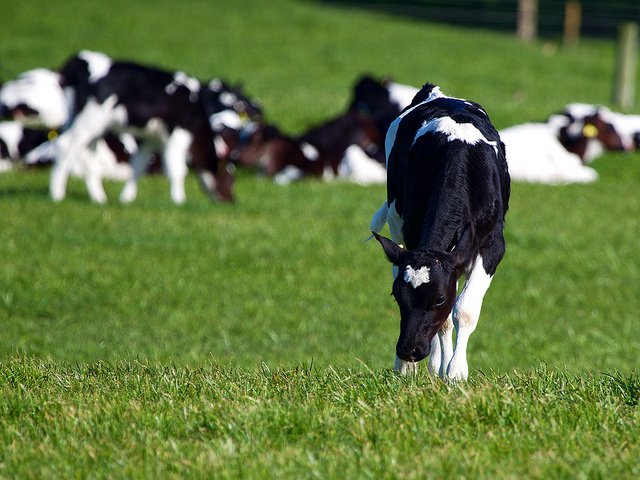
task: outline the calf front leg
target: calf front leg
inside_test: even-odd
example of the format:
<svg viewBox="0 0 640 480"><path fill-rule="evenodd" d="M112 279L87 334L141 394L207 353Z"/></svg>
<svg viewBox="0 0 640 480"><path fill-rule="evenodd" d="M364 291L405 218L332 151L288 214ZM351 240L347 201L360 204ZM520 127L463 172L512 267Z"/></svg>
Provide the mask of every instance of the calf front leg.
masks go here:
<svg viewBox="0 0 640 480"><path fill-rule="evenodd" d="M455 347L452 358L448 365L446 376L453 380L466 380L468 376L467 347L470 336L476 328L479 318L483 299L490 285L493 276L486 273L481 255L475 261L462 290L454 306L453 323L456 333Z"/></svg>
<svg viewBox="0 0 640 480"><path fill-rule="evenodd" d="M68 178L74 166L84 158L93 163L96 159L90 159L87 150L93 142L103 134L111 124L118 120L118 112L114 109L117 99L114 94L100 104L90 99L77 116L68 130L58 137L55 144L55 152L56 156L50 179L50 195L54 201L60 201L65 197ZM99 173L95 169L94 165L88 165L85 172L85 178L89 193L93 201L103 204L106 200Z"/></svg>
<svg viewBox="0 0 640 480"><path fill-rule="evenodd" d="M186 199L185 188L185 178L187 174L187 154L193 138L189 132L180 128L176 128L171 134L167 142L164 156L166 173L169 179L171 196L174 203L180 205L184 203Z"/></svg>
<svg viewBox="0 0 640 480"><path fill-rule="evenodd" d="M148 162L148 160L152 153L152 149L144 143L140 148L130 159L130 164L132 168L132 174L125 184L119 198L121 203L128 204L133 202L137 196L137 187L139 179L146 169Z"/></svg>
<svg viewBox="0 0 640 480"><path fill-rule="evenodd" d="M446 370L451 360L453 354L452 339L453 324L452 319L452 314L449 314L446 321L436 335L432 338L429 361L429 372L434 376L439 376L440 378L444 378L446 374Z"/></svg>

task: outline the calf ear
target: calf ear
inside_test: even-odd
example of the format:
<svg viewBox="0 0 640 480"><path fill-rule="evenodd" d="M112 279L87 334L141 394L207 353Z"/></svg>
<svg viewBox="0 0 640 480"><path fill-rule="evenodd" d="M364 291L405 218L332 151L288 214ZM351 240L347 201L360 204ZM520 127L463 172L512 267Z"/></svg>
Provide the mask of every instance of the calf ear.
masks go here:
<svg viewBox="0 0 640 480"><path fill-rule="evenodd" d="M398 265L400 257L404 252L403 248L391 240L372 231L373 236L380 242L385 253L388 258L393 264Z"/></svg>

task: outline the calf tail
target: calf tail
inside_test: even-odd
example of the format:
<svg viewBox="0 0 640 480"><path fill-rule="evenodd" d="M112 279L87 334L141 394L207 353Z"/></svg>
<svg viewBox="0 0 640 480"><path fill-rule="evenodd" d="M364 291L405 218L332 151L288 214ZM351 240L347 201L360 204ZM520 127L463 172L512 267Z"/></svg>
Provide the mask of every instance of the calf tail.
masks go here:
<svg viewBox="0 0 640 480"><path fill-rule="evenodd" d="M370 223L370 230L373 232L379 233L387 222L388 208L387 202L386 198L382 205L376 212L373 216ZM366 240L369 240L374 237L372 235Z"/></svg>

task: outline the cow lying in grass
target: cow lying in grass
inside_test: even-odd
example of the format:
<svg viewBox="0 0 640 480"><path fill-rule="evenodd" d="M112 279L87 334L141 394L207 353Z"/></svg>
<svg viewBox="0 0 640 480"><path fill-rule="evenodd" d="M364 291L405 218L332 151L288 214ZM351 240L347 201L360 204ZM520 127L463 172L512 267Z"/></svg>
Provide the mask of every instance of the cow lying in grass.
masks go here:
<svg viewBox="0 0 640 480"><path fill-rule="evenodd" d="M23 73L14 80L6 82L0 89L0 117L9 117L29 127L53 130L61 128L68 121L68 104L60 84L60 77L59 73L46 69L34 69Z"/></svg>
<svg viewBox="0 0 640 480"><path fill-rule="evenodd" d="M232 149L231 157L235 163L244 167L255 168L274 179L275 183L284 184L306 177L331 179L339 178L363 184L384 182L386 175L384 171L382 149L382 137L371 120L355 112L347 112L311 129L297 137L288 136L273 125L256 124L247 129L237 132L235 140L228 141L236 147Z"/></svg>
<svg viewBox="0 0 640 480"><path fill-rule="evenodd" d="M16 167L35 167L50 166L55 161L55 140L58 134L56 130L46 130L30 128L17 121L5 121L0 123L0 172L10 170ZM132 171L129 164L129 160L138 150L138 144L132 136L125 133L118 136L108 133L103 137L97 140L93 148L84 150L80 152L70 172L74 176L85 179L92 172L99 172L100 178L125 182L131 177Z"/></svg>
<svg viewBox="0 0 640 480"><path fill-rule="evenodd" d="M485 111L476 103L445 96L436 85L425 84L410 105L391 125L386 136L387 174L387 199L371 220L371 228L393 265L394 279L392 292L400 310L400 333L396 348L396 371L403 374L415 370L419 361L430 355L429 368L432 373L451 379L466 379L468 375L467 343L478 322L482 301L505 251L503 231L510 193L510 181L503 144ZM389 226L392 241L378 234L386 222ZM461 294L457 295L458 280L465 274L466 278ZM452 347L452 328L456 329L456 345Z"/></svg>
<svg viewBox="0 0 640 480"><path fill-rule="evenodd" d="M506 128L500 131L500 135L506 146L507 161L512 180L552 184L577 183L590 183L598 178L598 172L586 165L606 151L617 150L631 150L634 146L630 135L625 135L615 127L613 113L604 107L588 106L581 104L568 105L562 114L551 115L545 123L527 123Z"/></svg>

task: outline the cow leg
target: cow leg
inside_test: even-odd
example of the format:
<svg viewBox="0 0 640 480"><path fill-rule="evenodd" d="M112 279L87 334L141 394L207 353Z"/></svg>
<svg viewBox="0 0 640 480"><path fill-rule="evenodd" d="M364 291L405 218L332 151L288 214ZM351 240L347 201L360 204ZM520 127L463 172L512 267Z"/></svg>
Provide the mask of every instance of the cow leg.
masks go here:
<svg viewBox="0 0 640 480"><path fill-rule="evenodd" d="M452 336L453 329L452 314L450 314L441 328L431 341L429 363L428 367L430 373L434 376L444 377L446 373L446 369L450 362L453 355Z"/></svg>
<svg viewBox="0 0 640 480"><path fill-rule="evenodd" d="M71 127L56 140L56 158L52 169L50 181L50 195L54 201L60 201L65 197L68 178L75 164L82 161L82 157L87 157L87 150L94 141L105 133L108 128L117 118L114 108L116 100L115 96L111 96L104 103L99 104L93 100L89 101L75 118ZM93 201L104 203L106 199L99 175L93 170L93 166L87 165L87 169L85 179L89 193ZM91 159L88 163L94 162Z"/></svg>
<svg viewBox="0 0 640 480"><path fill-rule="evenodd" d="M478 256L475 261L462 290L455 303L453 317L453 324L456 331L456 339L454 352L446 372L447 378L455 380L466 380L468 376L467 349L468 341L470 336L476 328L480 314L483 299L490 285L493 275L489 275L484 269L482 256Z"/></svg>
<svg viewBox="0 0 640 480"><path fill-rule="evenodd" d="M164 157L166 173L170 183L170 189L172 201L176 204L182 204L186 201L185 186L185 178L187 174L187 154L192 141L192 135L187 131L180 128L176 128L169 137L165 148Z"/></svg>
<svg viewBox="0 0 640 480"><path fill-rule="evenodd" d="M120 202L126 204L132 203L137 198L137 187L139 179L145 171L147 166L149 157L152 153L152 149L146 144L142 144L138 150L130 159L130 164L132 168L132 174L125 184L119 198Z"/></svg>

